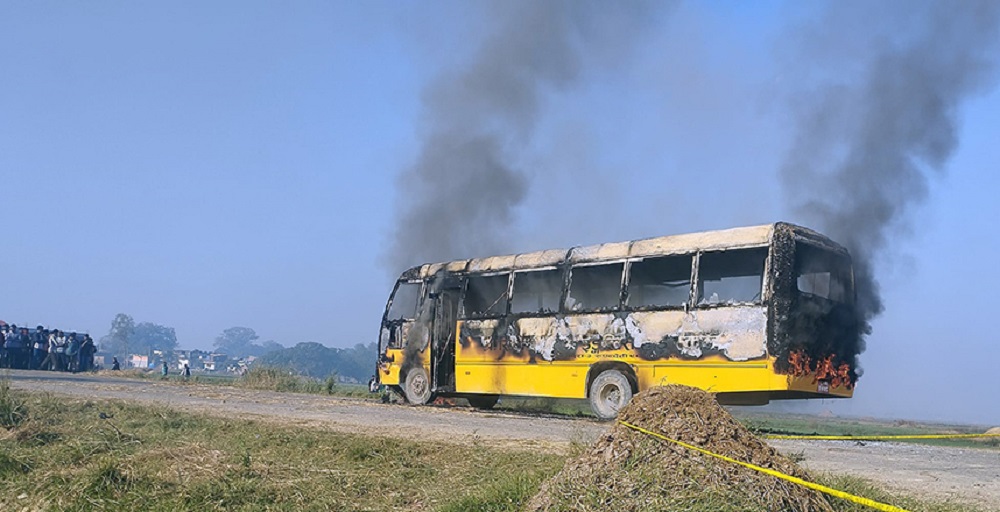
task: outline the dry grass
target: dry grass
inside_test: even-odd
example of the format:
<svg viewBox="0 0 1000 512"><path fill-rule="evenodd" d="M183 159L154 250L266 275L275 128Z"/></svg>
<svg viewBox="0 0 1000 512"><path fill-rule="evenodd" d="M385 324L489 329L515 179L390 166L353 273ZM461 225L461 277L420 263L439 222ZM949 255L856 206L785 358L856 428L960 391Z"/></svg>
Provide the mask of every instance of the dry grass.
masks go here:
<svg viewBox="0 0 1000 512"><path fill-rule="evenodd" d="M120 400L82 400L9 390L0 380L0 404L11 404L21 419L0 429L0 510L372 510L519 511L545 480L562 468L567 455L430 442L416 442L378 436L377 424L368 433L348 434L238 419L222 419L153 406L136 406ZM755 509L725 486L707 487L692 476L685 490L668 503L640 495L645 510L722 511ZM975 512L974 508L920 501L884 490L860 479L820 477L819 482L913 510L940 512ZM638 458L623 458L621 478L634 479L637 487L662 485L664 480ZM556 502L555 510L607 510L595 486ZM834 500L830 502L836 512L859 512L864 509ZM592 448L576 443L569 456L586 455Z"/></svg>
<svg viewBox="0 0 1000 512"><path fill-rule="evenodd" d="M236 419L220 419L151 406L135 406L122 401L79 400L11 391L7 399L20 401L27 417L13 429L0 429L0 510L345 510L467 510L470 503L485 504L483 510L517 510L545 478L557 471L564 458L548 453L510 452L482 446L462 446L378 437L376 427L370 435L338 433Z"/></svg>

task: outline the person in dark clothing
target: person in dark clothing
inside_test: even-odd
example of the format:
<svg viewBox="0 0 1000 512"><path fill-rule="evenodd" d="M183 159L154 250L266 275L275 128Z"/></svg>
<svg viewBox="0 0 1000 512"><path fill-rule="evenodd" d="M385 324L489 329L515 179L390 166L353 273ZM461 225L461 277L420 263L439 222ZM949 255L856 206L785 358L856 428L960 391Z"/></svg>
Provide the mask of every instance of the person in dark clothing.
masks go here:
<svg viewBox="0 0 1000 512"><path fill-rule="evenodd" d="M79 365L79 355L81 343L76 333L74 332L68 337L66 349L66 369L69 371L74 373L78 371Z"/></svg>
<svg viewBox="0 0 1000 512"><path fill-rule="evenodd" d="M112 366L111 370L115 371L120 370L120 365L118 359L117 361L117 357L113 357L112 362Z"/></svg>
<svg viewBox="0 0 1000 512"><path fill-rule="evenodd" d="M93 360L96 349L94 342L90 335L88 334L84 336L84 337L80 350L80 371L91 371L93 368Z"/></svg>
<svg viewBox="0 0 1000 512"><path fill-rule="evenodd" d="M22 369L26 368L26 362L25 357L27 346L29 342L27 329L23 328L18 330L16 325L12 325L12 334L8 337L6 346L8 354L8 359L10 363L10 368L17 369Z"/></svg>
<svg viewBox="0 0 1000 512"><path fill-rule="evenodd" d="M9 327L5 324L0 327L0 368L4 368L8 367L7 356L6 344L6 340L9 334Z"/></svg>
<svg viewBox="0 0 1000 512"><path fill-rule="evenodd" d="M46 358L48 351L48 333L43 327L39 325L32 334L32 348L31 369L37 370L42 369L42 363Z"/></svg>
<svg viewBox="0 0 1000 512"><path fill-rule="evenodd" d="M189 379L191 375L190 367L189 367L188 363L184 363L183 368L183 375L185 380Z"/></svg>

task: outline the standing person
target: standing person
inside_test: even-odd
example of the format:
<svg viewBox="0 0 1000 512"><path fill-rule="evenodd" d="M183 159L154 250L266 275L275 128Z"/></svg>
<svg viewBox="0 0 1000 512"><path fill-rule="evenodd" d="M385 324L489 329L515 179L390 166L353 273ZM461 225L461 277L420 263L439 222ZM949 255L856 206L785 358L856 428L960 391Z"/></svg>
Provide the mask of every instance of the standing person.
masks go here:
<svg viewBox="0 0 1000 512"><path fill-rule="evenodd" d="M0 368L4 368L9 367L7 359L6 340L7 339L9 326L7 324L3 324L0 328Z"/></svg>
<svg viewBox="0 0 1000 512"><path fill-rule="evenodd" d="M5 350L7 358L7 368L17 368L17 354L21 348L21 336L17 331L17 325L11 324L9 329L7 331Z"/></svg>
<svg viewBox="0 0 1000 512"><path fill-rule="evenodd" d="M69 371L74 373L78 371L79 361L80 341L77 336L77 333L73 332L68 338L66 348L66 369Z"/></svg>
<svg viewBox="0 0 1000 512"><path fill-rule="evenodd" d="M162 367L161 371L162 377L166 378L168 376L169 370L168 364L165 359L162 363Z"/></svg>
<svg viewBox="0 0 1000 512"><path fill-rule="evenodd" d="M86 334L81 345L80 354L80 371L91 371L93 368L93 360L96 349L94 342L90 335Z"/></svg>
<svg viewBox="0 0 1000 512"><path fill-rule="evenodd" d="M67 340L63 332L57 330L55 339L54 340L54 350L55 354L54 358L54 369L57 371L66 371L66 356L65 356Z"/></svg>
<svg viewBox="0 0 1000 512"><path fill-rule="evenodd" d="M32 349L33 349L30 368L34 370L39 370L48 352L48 332L39 324L32 335Z"/></svg>
<svg viewBox="0 0 1000 512"><path fill-rule="evenodd" d="M120 365L118 359L117 361L117 357L113 356L111 370L116 371L120 370Z"/></svg>
<svg viewBox="0 0 1000 512"><path fill-rule="evenodd" d="M188 380L190 378L191 374L190 368L188 363L184 363L183 366L183 372L184 380Z"/></svg>
<svg viewBox="0 0 1000 512"><path fill-rule="evenodd" d="M21 348L20 332L15 324L12 324L10 329L6 337L6 343L7 367L14 369L20 368L19 363Z"/></svg>
<svg viewBox="0 0 1000 512"><path fill-rule="evenodd" d="M49 370L50 371L55 370L56 366L55 353L55 341L57 330L48 331L46 344L47 348L47 352L45 358L41 364L41 369Z"/></svg>

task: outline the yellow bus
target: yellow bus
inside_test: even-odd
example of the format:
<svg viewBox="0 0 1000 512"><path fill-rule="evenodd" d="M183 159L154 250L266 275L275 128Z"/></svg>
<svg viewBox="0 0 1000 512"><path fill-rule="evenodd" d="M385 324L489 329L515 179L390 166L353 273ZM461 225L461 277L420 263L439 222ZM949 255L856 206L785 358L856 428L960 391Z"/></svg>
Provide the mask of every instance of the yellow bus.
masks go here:
<svg viewBox="0 0 1000 512"><path fill-rule="evenodd" d="M504 395L588 399L596 416L612 419L637 391L671 382L698 387L716 394L721 404L764 404L773 399L851 397L857 377L856 359L862 327L854 315L853 269L847 250L814 230L783 223L422 265L404 271L395 285L382 317L377 368L378 381L396 390L412 404L426 404L437 396L464 397L475 407L490 408Z"/></svg>

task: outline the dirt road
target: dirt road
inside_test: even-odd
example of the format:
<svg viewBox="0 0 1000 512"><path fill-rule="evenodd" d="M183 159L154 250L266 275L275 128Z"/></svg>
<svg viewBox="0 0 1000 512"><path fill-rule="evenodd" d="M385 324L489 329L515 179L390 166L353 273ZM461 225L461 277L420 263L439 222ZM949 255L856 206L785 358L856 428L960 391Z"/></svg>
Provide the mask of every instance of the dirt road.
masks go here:
<svg viewBox="0 0 1000 512"><path fill-rule="evenodd" d="M586 419L489 412L460 408L414 407L314 395L254 391L225 386L184 384L90 375L77 375L43 372L15 371L10 373L12 388L42 391L85 398L118 399L160 405L226 417L252 418L287 424L297 424L353 433L362 432L415 439L435 439L448 442L469 443L473 442L524 449L562 450L572 442L588 443L608 428L608 424ZM771 441L772 445L784 453L802 454L806 468L816 471L849 474L872 479L917 495L973 503L1000 512L1000 450L949 448L899 443L827 441Z"/></svg>

